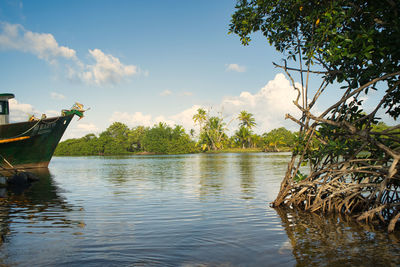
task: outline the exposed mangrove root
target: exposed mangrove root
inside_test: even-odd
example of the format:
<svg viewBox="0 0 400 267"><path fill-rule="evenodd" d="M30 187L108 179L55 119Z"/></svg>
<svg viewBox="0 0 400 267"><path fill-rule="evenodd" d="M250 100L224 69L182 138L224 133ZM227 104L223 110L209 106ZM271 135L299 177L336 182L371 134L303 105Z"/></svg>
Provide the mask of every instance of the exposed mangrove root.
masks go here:
<svg viewBox="0 0 400 267"><path fill-rule="evenodd" d="M351 215L359 221L371 223L382 223L387 225L389 233L394 230L400 219L400 175L399 171L400 149L400 125L389 127L379 122L377 113L383 110L385 101L389 94L399 86L399 72L382 76L356 89L346 90L340 100L322 113L318 115L312 113L312 108L329 83L324 80L312 99L306 101L307 88L295 83L286 66L275 65L285 70L293 85L294 89L298 92L298 96L294 103L303 115L298 119L289 114L285 117L297 123L300 127L298 145L294 151L278 195L272 206L295 206L311 212L338 212ZM367 114L362 108L362 96L368 90L384 82L392 85L373 110ZM387 83L388 79L395 82ZM304 70L298 70L303 75Z"/></svg>

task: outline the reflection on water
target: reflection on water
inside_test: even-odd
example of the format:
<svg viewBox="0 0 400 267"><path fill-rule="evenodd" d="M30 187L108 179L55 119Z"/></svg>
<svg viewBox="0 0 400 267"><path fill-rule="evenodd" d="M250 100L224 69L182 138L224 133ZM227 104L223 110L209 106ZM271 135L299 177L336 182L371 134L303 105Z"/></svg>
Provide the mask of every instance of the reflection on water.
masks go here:
<svg viewBox="0 0 400 267"><path fill-rule="evenodd" d="M68 219L67 213L80 208L69 205L63 198L59 196L59 190L55 185L48 169L31 170L39 179L39 180L24 190L17 188L8 188L0 199L1 206L0 209L0 233L1 237L0 246L10 244L10 240L15 241L15 245L1 250L0 257L0 265L3 264L4 257L1 257L5 251L10 250L14 253L25 253L29 258L29 251L26 250L27 242L36 238L41 239L40 236L52 229L51 231L65 231L64 229L68 228L72 231L79 231L82 226L82 222ZM14 237L22 234L26 237L21 240L14 240ZM39 243L44 243L40 240Z"/></svg>
<svg viewBox="0 0 400 267"><path fill-rule="evenodd" d="M254 186L255 180L254 173L255 161L253 161L253 157L249 154L243 154L243 156L239 158L239 162L238 163L240 171L239 172L241 180L241 186L243 194L243 198L248 199L252 199L254 196Z"/></svg>
<svg viewBox="0 0 400 267"><path fill-rule="evenodd" d="M215 154L213 155L204 156L199 158L199 173L201 173L199 183L200 187L199 192L200 196L204 197L208 195L216 195L220 194L223 187L224 181L225 180L227 164L226 159L223 154Z"/></svg>
<svg viewBox="0 0 400 267"><path fill-rule="evenodd" d="M400 263L400 233L388 234L383 231L375 231L367 226L358 224L350 218L342 216L314 214L305 212L300 210L295 210L284 208L277 208L276 210L280 217L288 237L288 241L281 250L290 249L297 261L297 266L319 266L323 265L334 266L398 266Z"/></svg>
<svg viewBox="0 0 400 267"><path fill-rule="evenodd" d="M336 265L347 264L362 265L399 263L399 244L396 236L361 228L357 225L338 218L324 217L279 209L271 209L268 204L276 197L290 155L281 153L255 153L251 154L222 154L204 155L96 157L55 157L50 166L50 170L40 174L41 180L21 194L9 191L6 196L0 199L0 233L3 237L0 243L0 265L37 266L282 266Z"/></svg>

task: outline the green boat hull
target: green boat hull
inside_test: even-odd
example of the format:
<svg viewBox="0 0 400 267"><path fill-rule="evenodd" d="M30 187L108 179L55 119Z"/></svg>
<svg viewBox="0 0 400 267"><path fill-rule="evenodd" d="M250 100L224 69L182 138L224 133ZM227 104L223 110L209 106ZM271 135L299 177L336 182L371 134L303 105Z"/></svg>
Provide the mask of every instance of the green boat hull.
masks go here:
<svg viewBox="0 0 400 267"><path fill-rule="evenodd" d="M8 169L16 168L20 169L39 168L47 168L55 150L61 138L74 115L70 114L68 115L44 119L37 121L33 121L0 125L0 163L1 169L7 168Z"/></svg>

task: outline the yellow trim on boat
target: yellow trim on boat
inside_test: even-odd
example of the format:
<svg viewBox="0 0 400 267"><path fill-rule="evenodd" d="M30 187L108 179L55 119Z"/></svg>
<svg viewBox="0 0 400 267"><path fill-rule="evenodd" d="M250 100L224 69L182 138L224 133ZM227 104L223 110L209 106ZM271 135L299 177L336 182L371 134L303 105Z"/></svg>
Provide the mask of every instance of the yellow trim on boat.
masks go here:
<svg viewBox="0 0 400 267"><path fill-rule="evenodd" d="M31 137L29 136L21 136L23 137L12 138L8 139L0 140L0 143L7 143L11 142L18 141L26 139L28 139Z"/></svg>

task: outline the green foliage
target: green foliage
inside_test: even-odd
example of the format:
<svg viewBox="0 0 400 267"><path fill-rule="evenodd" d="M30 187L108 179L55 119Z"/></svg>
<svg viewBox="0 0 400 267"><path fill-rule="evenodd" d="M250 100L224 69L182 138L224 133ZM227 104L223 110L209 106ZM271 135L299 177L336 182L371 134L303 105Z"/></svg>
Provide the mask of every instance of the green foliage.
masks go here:
<svg viewBox="0 0 400 267"><path fill-rule="evenodd" d="M308 142L307 154L306 152L305 155L304 160L309 160L313 165L317 165L323 162L330 162L355 158L370 158L379 161L379 160L386 161L386 154L381 150L376 148L375 144L366 144L364 140L354 136L349 135L343 128L329 124L321 123L315 133L315 136L309 141L302 135L298 136L294 150L294 154L302 154ZM398 139L391 139L384 135L379 139L380 142L388 147L398 147ZM382 122L377 123L379 124L373 124L371 127L374 132L378 135L385 130L389 129L389 126ZM360 129L364 129L368 126L365 120L363 119L358 126ZM400 131L392 131L393 135L398 135ZM329 161L327 161L327 155L329 155Z"/></svg>
<svg viewBox="0 0 400 267"><path fill-rule="evenodd" d="M294 147L295 141L295 134L284 128L274 129L270 133L266 133L262 136L253 133L252 129L256 124L255 120L252 114L244 110L240 112L237 118L239 121L239 129L235 131L234 135L228 138L228 137L225 133L225 124L222 117L211 116L203 109L198 109L198 111L193 117L194 122L200 126L200 132L198 142L198 146L204 151L213 151L227 149L233 149L238 148L242 149L251 148L259 148L268 151L279 151L283 150L287 151Z"/></svg>
<svg viewBox="0 0 400 267"><path fill-rule="evenodd" d="M300 94L294 103L302 112L301 119L287 116L300 125L300 129L293 152L293 156L278 196L273 205L297 206L312 211L337 211L345 213L357 213L357 220L388 223L388 232L392 232L399 221L399 212L398 208L400 187L398 171L399 166L400 136L399 126L388 127L380 122L379 113L385 110L394 120L400 116L400 1L346 0L325 1L317 0L238 0L231 22L230 32L238 34L243 44L248 46L252 32L260 31L277 50L286 56L283 68ZM320 95L333 82L341 83L343 91L339 100L317 116L312 109ZM362 108L362 101L358 100L371 90L383 90L381 99L368 114ZM322 74L321 88L314 88L315 95L311 102L307 101L310 75ZM284 140L279 136L270 136L266 142L276 146ZM296 86L291 71L300 72L301 86ZM298 68L287 68L287 59L300 62ZM308 177L299 171L304 164L308 166Z"/></svg>
<svg viewBox="0 0 400 267"><path fill-rule="evenodd" d="M239 121L239 129L235 134L236 139L237 137L237 142L241 144L243 148L248 147L249 149L252 145L252 129L256 124L253 114L246 112L248 111L242 110L244 111L241 111L238 117Z"/></svg>
<svg viewBox="0 0 400 267"><path fill-rule="evenodd" d="M264 142L267 150L271 151L279 151L283 149L287 150L287 148L293 148L296 143L296 135L283 127L275 129L274 129L267 133L263 133Z"/></svg>
<svg viewBox="0 0 400 267"><path fill-rule="evenodd" d="M251 132L248 127L247 127L243 125L241 126L240 126L239 130L236 131L234 136L235 140L235 143L239 144L242 148L250 147Z"/></svg>
<svg viewBox="0 0 400 267"><path fill-rule="evenodd" d="M248 112L244 110L242 111L241 111L238 117L239 121L240 121L239 124L240 127L245 127L249 129L250 131L256 124L256 123L252 113L248 113Z"/></svg>
<svg viewBox="0 0 400 267"><path fill-rule="evenodd" d="M295 60L299 57L308 64L318 64L327 71L326 76L328 81L345 82L349 89L354 89L384 75L398 72L400 68L400 1L392 1L339 0L331 1L306 0L239 0L236 6L236 11L233 15L230 26L230 33L238 34L243 44L248 45L251 39L250 34L259 30L266 36L270 44L275 46L277 50L285 54L287 58ZM400 115L400 93L399 74L384 80L388 89L385 104L387 111L394 119ZM366 94L369 88L364 89ZM374 85L373 89L379 88Z"/></svg>
<svg viewBox="0 0 400 267"><path fill-rule="evenodd" d="M101 133L99 138L103 149L102 154L124 154L132 151L132 145L128 137L130 131L128 127L124 124L119 122L115 122L107 128L105 132Z"/></svg>
<svg viewBox="0 0 400 267"><path fill-rule="evenodd" d="M302 181L307 178L307 175L304 174L299 171L298 171L295 176L294 179L297 183L298 182Z"/></svg>
<svg viewBox="0 0 400 267"><path fill-rule="evenodd" d="M117 155L144 152L148 152L158 154L173 154L194 153L202 151L220 151L224 149L236 149L231 151L255 149L254 151L264 150L265 146L265 136L275 135L280 140L286 140L278 144L278 148L286 150L292 146L293 133L283 128L273 130L268 134L262 136L252 133L251 129L255 124L252 113L242 112L241 115L246 114L246 123L241 125L239 129L234 135L229 138L226 133L226 125L222 117L211 116L202 109L199 109L197 114L192 118L201 125L201 131L197 143L193 140L194 132L193 128L188 135L182 126L178 125L173 128L164 123L159 123L151 128L142 126L137 126L131 129L126 125L120 122L115 122L97 137L95 134L89 134L81 138L69 139L58 144L55 155Z"/></svg>
<svg viewBox="0 0 400 267"><path fill-rule="evenodd" d="M58 144L55 155L119 155L145 151L160 154L174 154L191 153L198 152L194 142L181 126L177 126L173 129L165 124L161 123L151 128L147 128L143 126L138 126L130 129L124 124L119 122L115 122L97 137L93 133L78 139L69 139Z"/></svg>
<svg viewBox="0 0 400 267"><path fill-rule="evenodd" d="M208 114L204 109L200 108L197 111L197 115L196 113L193 117L194 122L199 124L200 128L200 132L201 131L205 124L207 120Z"/></svg>
<svg viewBox="0 0 400 267"><path fill-rule="evenodd" d="M180 126L176 126L174 129L170 127L164 123L160 123L147 131L143 139L143 146L145 151L160 154L177 154L192 153L196 152L195 142L191 140L189 135L185 133L184 129Z"/></svg>
<svg viewBox="0 0 400 267"><path fill-rule="evenodd" d="M198 113L193 116L193 119L195 123L199 124L200 128L200 133L199 138L198 145L203 151L210 150L218 150L223 149L224 145L227 141L228 137L225 133L225 127L226 125L221 115L220 117L215 116L211 116L202 108L198 109Z"/></svg>
<svg viewBox="0 0 400 267"><path fill-rule="evenodd" d="M89 134L79 139L69 139L63 142L59 143L55 152L55 155L93 155L100 154L102 150L101 146L99 145L100 143L97 137L93 134Z"/></svg>
<svg viewBox="0 0 400 267"><path fill-rule="evenodd" d="M142 149L142 141L144 137L145 134L149 129L143 126L139 126L132 128L130 132L128 133L128 137L129 141L132 145L131 149L134 151L141 151Z"/></svg>

